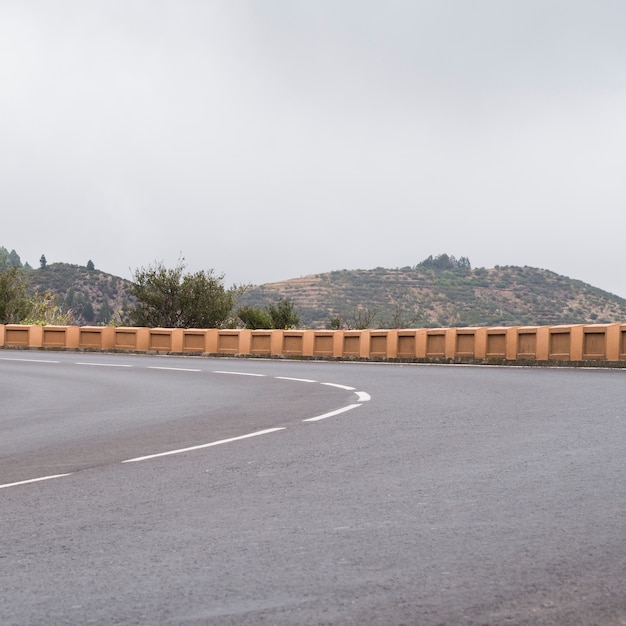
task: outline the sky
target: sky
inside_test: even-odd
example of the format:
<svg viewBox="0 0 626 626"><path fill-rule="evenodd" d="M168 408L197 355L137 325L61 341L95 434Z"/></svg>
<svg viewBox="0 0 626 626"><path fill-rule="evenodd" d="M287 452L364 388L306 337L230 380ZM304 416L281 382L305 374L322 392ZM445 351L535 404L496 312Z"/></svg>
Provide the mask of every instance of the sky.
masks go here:
<svg viewBox="0 0 626 626"><path fill-rule="evenodd" d="M130 279L135 270L159 262L172 267L183 257L188 271L212 270L228 284L259 284L336 270L406 267L442 253L468 257L473 267L520 265L548 269L626 298L626 2L619 0L23 0L0 0L0 244L37 268L41 259L85 265L90 258L98 269Z"/></svg>

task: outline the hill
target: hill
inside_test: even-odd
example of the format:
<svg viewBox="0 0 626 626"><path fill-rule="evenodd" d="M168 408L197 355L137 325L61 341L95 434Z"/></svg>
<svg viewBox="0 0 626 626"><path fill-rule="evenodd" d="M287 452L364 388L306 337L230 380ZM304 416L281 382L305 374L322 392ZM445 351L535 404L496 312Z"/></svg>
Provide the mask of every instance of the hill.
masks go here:
<svg viewBox="0 0 626 626"><path fill-rule="evenodd" d="M87 267L62 263L52 263L43 268L28 271L28 279L31 290L43 294L47 292L51 293L62 307L73 312L76 324L81 325L104 324L123 321L124 312L132 301L130 293L131 282L96 269L88 269Z"/></svg>
<svg viewBox="0 0 626 626"><path fill-rule="evenodd" d="M626 300L577 280L573 280L545 269L511 266L472 269L466 265L439 266L424 262L416 266L398 269L342 270L258 286L249 290L242 299L242 303L260 307L269 301L288 297L296 306L305 328L386 328L539 325L551 325L581 323L609 323L626 321Z"/></svg>

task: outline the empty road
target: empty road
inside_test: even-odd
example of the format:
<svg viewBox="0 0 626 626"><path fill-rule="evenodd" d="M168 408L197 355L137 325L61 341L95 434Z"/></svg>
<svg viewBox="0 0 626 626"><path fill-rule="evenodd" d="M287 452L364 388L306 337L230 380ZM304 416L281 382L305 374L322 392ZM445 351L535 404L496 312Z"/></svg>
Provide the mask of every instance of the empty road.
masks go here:
<svg viewBox="0 0 626 626"><path fill-rule="evenodd" d="M509 624L626 625L626 371L247 360L1 350L0 363L0 623L4 625L117 624L339 624L492 625Z"/></svg>

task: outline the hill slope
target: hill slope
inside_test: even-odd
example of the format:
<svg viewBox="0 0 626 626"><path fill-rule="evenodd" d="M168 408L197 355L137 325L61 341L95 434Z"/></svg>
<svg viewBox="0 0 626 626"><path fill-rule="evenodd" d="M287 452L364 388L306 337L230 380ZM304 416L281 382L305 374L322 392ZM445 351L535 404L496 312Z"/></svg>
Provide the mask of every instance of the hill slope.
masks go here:
<svg viewBox="0 0 626 626"><path fill-rule="evenodd" d="M241 303L262 306L271 299L290 298L302 317L303 326L312 328L339 327L349 328L370 327L386 328L517 325L551 325L575 323L606 323L626 321L626 300L582 282L568 278L547 270L529 267L505 266L491 269L462 267L444 269L420 265L401 269L345 270L257 286L247 292Z"/></svg>
<svg viewBox="0 0 626 626"><path fill-rule="evenodd" d="M96 269L88 269L87 267L62 263L53 263L44 268L29 271L28 277L31 289L42 294L48 292L55 296L60 306L73 312L76 324L82 325L99 324L106 324L111 321L118 322L122 321L124 311L132 301L130 294L131 282Z"/></svg>

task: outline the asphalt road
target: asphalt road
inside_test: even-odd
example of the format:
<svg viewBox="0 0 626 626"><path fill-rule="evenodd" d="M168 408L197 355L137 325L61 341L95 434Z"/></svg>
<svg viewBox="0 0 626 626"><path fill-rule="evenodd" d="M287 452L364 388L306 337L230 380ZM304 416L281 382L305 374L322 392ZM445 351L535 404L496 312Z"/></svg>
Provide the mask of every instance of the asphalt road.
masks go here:
<svg viewBox="0 0 626 626"><path fill-rule="evenodd" d="M494 625L505 624L626 625L626 371L211 359L2 350L0 354L0 621L1 625L46 624L339 624Z"/></svg>

